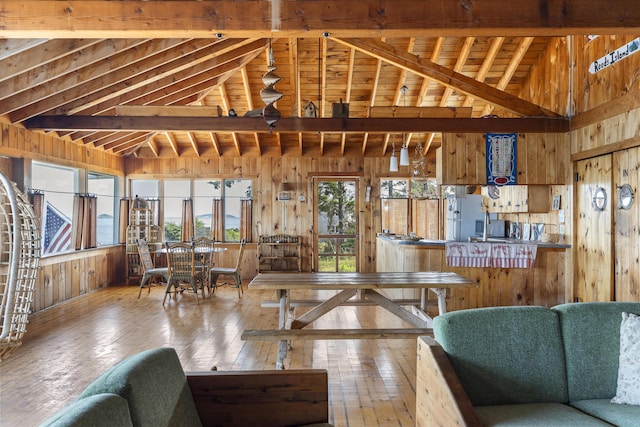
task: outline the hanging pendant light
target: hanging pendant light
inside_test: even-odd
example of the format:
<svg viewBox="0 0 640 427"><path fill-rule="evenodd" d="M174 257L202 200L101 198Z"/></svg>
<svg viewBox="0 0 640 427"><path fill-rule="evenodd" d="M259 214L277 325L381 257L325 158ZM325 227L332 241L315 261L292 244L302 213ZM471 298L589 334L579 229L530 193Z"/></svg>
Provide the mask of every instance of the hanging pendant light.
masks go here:
<svg viewBox="0 0 640 427"><path fill-rule="evenodd" d="M390 172L397 172L398 170L398 159L396 155L395 148L395 140L393 137L392 142L392 154L390 160L390 169L389 167Z"/></svg>
<svg viewBox="0 0 640 427"><path fill-rule="evenodd" d="M407 166L410 164L409 161L409 157L408 148L407 148L405 136L403 134L403 142L400 153L400 166Z"/></svg>
<svg viewBox="0 0 640 427"><path fill-rule="evenodd" d="M400 153L400 166L409 166L410 162L409 161L409 155L406 138L406 134L403 134L403 141ZM403 106L406 107L406 94L408 90L407 86L403 85L400 90L402 95L403 101Z"/></svg>
<svg viewBox="0 0 640 427"><path fill-rule="evenodd" d="M398 167L398 159L396 155L395 156L395 151L393 151L390 160L390 169L389 167L390 172L396 172L399 170Z"/></svg>

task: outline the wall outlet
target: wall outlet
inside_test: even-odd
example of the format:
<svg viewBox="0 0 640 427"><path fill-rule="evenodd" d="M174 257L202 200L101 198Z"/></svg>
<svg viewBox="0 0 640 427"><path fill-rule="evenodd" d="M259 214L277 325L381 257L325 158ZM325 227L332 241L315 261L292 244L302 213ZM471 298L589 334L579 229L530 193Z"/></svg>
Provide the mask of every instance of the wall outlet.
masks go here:
<svg viewBox="0 0 640 427"><path fill-rule="evenodd" d="M564 224L565 222L565 213L564 209L562 209L558 211L558 221L560 224ZM563 234L562 232L561 234Z"/></svg>

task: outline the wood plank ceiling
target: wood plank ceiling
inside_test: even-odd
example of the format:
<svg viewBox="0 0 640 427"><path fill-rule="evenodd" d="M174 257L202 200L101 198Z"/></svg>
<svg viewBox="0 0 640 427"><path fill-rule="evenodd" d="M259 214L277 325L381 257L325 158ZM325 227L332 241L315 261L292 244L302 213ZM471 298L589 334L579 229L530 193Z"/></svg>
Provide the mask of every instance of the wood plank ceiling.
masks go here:
<svg viewBox="0 0 640 427"><path fill-rule="evenodd" d="M440 12L454 24L444 30L433 23L429 11L442 2L428 1L418 9L413 2L277 1L10 1L0 4L0 114L8 122L48 131L82 144L125 156L168 157L219 156L384 155L405 138L411 148L420 144L425 152L440 146L441 130L475 129L471 121L447 121L488 116L531 118L531 129L561 131L564 127L562 115L517 98L521 88L553 35L588 32L570 19L581 19L585 26L626 30L639 24L636 12L631 23L616 21L613 13L631 2L605 2L613 12L602 15L602 6L588 14L565 10L565 20L558 24L546 22L539 9L531 11L520 1L505 4L500 1L485 2L502 7L472 11L476 14L494 13L495 19L489 26L455 24L469 1ZM262 77L270 63L282 79L274 86L284 96L275 104L283 118L271 129L262 118L243 118L248 114L259 115L265 105L260 96ZM316 105L318 119L332 118L334 103L349 103L349 120L300 119L309 103ZM496 29L511 21L516 7L536 18L530 28ZM345 19L335 20L345 10L344 2L355 7ZM436 112L422 107L447 107ZM228 117L232 109L238 117L233 121ZM384 14L385 30L381 30L380 18ZM213 22L201 22L203 13ZM424 25L408 17L423 18ZM163 108L170 106L189 106L181 109Z"/></svg>

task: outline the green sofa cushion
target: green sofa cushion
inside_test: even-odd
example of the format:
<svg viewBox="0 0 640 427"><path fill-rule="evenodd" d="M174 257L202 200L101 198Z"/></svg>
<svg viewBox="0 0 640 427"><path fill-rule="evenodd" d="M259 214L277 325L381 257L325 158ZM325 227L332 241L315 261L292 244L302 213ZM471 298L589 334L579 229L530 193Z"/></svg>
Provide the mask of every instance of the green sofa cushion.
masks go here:
<svg viewBox="0 0 640 427"><path fill-rule="evenodd" d="M578 427L593 427L610 426L611 424L601 421L567 405L558 403L532 403L530 404L504 405L479 407L475 408L480 419L485 427L499 426L502 427L512 426L523 427L556 427L560 426L567 427L573 426Z"/></svg>
<svg viewBox="0 0 640 427"><path fill-rule="evenodd" d="M454 311L434 318L434 337L440 343L447 354L465 390L474 406L525 403L554 402L566 403L568 401L563 350L557 314L549 309L535 306L519 306L515 307L494 307Z"/></svg>
<svg viewBox="0 0 640 427"><path fill-rule="evenodd" d="M640 314L640 303L608 302L593 302L591 303L573 303L558 305L551 309L559 315L566 357L569 397L570 401L593 399L611 399L616 393L620 346L619 338L620 334L621 315L623 311Z"/></svg>
<svg viewBox="0 0 640 427"><path fill-rule="evenodd" d="M640 422L640 406L630 405L611 403L610 399L594 399L590 400L583 400L571 402L571 406L577 408L586 413L601 419L619 427L637 427Z"/></svg>
<svg viewBox="0 0 640 427"><path fill-rule="evenodd" d="M80 398L100 393L115 393L125 398L128 403L134 427L195 427L201 425L199 417L183 370L175 350L171 348L159 348L141 352L122 361L105 372L81 393Z"/></svg>
<svg viewBox="0 0 640 427"><path fill-rule="evenodd" d="M74 426L81 427L87 426L96 427L130 427L133 425L131 419L127 401L123 398L115 394L107 393L97 394L75 401L70 405L62 409L44 422L40 427L70 427Z"/></svg>

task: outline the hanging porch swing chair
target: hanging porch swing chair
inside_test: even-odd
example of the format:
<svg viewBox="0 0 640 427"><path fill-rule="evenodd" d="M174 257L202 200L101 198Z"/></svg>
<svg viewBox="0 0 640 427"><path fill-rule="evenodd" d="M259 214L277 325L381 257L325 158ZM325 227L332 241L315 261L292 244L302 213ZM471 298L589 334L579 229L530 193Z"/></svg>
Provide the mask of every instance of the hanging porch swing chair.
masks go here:
<svg viewBox="0 0 640 427"><path fill-rule="evenodd" d="M4 360L22 344L22 340L26 327L33 300L41 249L40 228L32 207L27 198L13 183L0 173L0 361Z"/></svg>

